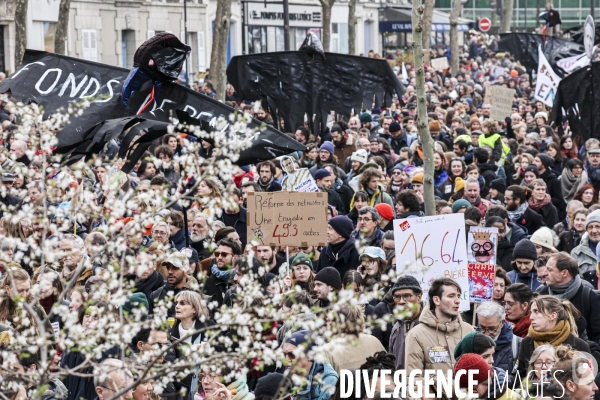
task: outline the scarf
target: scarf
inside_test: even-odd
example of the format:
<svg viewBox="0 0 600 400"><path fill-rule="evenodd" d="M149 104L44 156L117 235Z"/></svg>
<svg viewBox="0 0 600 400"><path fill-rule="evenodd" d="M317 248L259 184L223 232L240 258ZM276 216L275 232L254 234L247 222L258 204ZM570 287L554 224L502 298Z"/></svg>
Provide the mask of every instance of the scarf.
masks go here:
<svg viewBox="0 0 600 400"><path fill-rule="evenodd" d="M562 149L561 152L566 158L571 159L577 158L578 154L577 150L573 148L570 150L568 150Z"/></svg>
<svg viewBox="0 0 600 400"><path fill-rule="evenodd" d="M227 270L222 270L218 268L216 264L213 264L211 268L211 272L213 276L214 276L218 279L228 283L232 280L235 275L235 269Z"/></svg>
<svg viewBox="0 0 600 400"><path fill-rule="evenodd" d="M575 177L571 170L568 168L564 168L561 175L562 193L563 197L569 201L573 198L583 179L583 172L579 177Z"/></svg>
<svg viewBox="0 0 600 400"><path fill-rule="evenodd" d="M571 333L571 327L569 322L563 320L557 323L555 327L549 332L536 332L531 325L527 334L533 339L534 343L534 349L544 344L549 344L556 347L565 342Z"/></svg>
<svg viewBox="0 0 600 400"><path fill-rule="evenodd" d="M135 285L135 289L139 292L146 294L148 294L152 292L157 284L161 284L164 282L164 278L161 274L155 271L145 280L138 280Z"/></svg>
<svg viewBox="0 0 600 400"><path fill-rule="evenodd" d="M551 199L550 194L546 193L544 198L541 203L537 203L534 199L533 197L529 198L528 200L529 208L530 208L537 212L542 208L548 204L550 203Z"/></svg>
<svg viewBox="0 0 600 400"><path fill-rule="evenodd" d="M267 182L263 184L263 183L262 179L258 179L257 182L261 188L265 191L270 187L274 180L274 176L270 176L272 177Z"/></svg>
<svg viewBox="0 0 600 400"><path fill-rule="evenodd" d="M342 187L343 183L343 182L340 178L336 178L336 180L332 188L332 189L336 191L340 189Z"/></svg>
<svg viewBox="0 0 600 400"><path fill-rule="evenodd" d="M518 336L524 339L527 335L531 324L530 313L527 313L526 315L522 317L519 321L517 321L513 327L513 333Z"/></svg>
<svg viewBox="0 0 600 400"><path fill-rule="evenodd" d="M509 216L511 222L515 223L522 216L529 206L527 202L522 203L517 209L513 211L507 210L507 212Z"/></svg>
<svg viewBox="0 0 600 400"><path fill-rule="evenodd" d="M552 286L548 286L549 292L550 295L562 300L564 299L569 300L574 297L577 292L582 284L580 276L576 275L571 281L563 285Z"/></svg>

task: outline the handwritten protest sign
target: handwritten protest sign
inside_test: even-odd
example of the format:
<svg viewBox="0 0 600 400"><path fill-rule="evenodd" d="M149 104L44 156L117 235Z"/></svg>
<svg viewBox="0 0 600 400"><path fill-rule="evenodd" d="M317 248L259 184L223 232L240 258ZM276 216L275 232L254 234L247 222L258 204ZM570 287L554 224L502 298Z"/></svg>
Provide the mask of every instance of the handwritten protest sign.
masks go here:
<svg viewBox="0 0 600 400"><path fill-rule="evenodd" d="M454 279L462 288L460 311L469 310L468 269L467 252L465 238L464 214L450 214L425 217L393 220L397 264L397 273L403 275L411 275L418 279L422 288L425 298L433 280L443 277Z"/></svg>
<svg viewBox="0 0 600 400"><path fill-rule="evenodd" d="M505 72L504 68L500 66L492 66L491 69L491 75L496 78L500 76L503 76Z"/></svg>
<svg viewBox="0 0 600 400"><path fill-rule="evenodd" d="M502 121L512 113L512 105L514 101L514 94L516 90L498 86L493 86L490 88L493 88L491 101L492 107L490 117L494 120L498 121Z"/></svg>
<svg viewBox="0 0 600 400"><path fill-rule="evenodd" d="M489 227L471 227L468 236L468 242L467 246L468 254L468 270L470 301L478 303L492 300L495 272L497 248L497 228Z"/></svg>
<svg viewBox="0 0 600 400"><path fill-rule="evenodd" d="M248 194L247 229L248 238L255 240L261 245L286 246L321 246L326 244L327 224L327 210L328 198L327 193L263 192L252 192Z"/></svg>
<svg viewBox="0 0 600 400"><path fill-rule="evenodd" d="M448 58L446 57L441 57L439 58L431 59L431 66L434 70L438 71L442 71L448 69L449 67Z"/></svg>
<svg viewBox="0 0 600 400"><path fill-rule="evenodd" d="M538 71L534 95L535 99L540 101L552 108L559 84L561 79L554 71L545 57L540 44L539 49L539 54L538 56L539 60Z"/></svg>

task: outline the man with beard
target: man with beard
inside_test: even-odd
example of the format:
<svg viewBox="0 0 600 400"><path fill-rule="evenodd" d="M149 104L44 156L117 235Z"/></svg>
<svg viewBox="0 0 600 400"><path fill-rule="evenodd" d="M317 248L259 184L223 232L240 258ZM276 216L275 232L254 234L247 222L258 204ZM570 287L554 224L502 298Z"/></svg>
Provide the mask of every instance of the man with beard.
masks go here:
<svg viewBox="0 0 600 400"><path fill-rule="evenodd" d="M334 177L332 175L327 169L320 169L315 172L314 178L317 185L322 192L328 192L328 204L336 208L338 214L346 214L346 209L339 194L334 190L332 189Z"/></svg>
<svg viewBox="0 0 600 400"><path fill-rule="evenodd" d="M339 276L343 276L347 271L357 268L360 263L357 249L355 245L355 240L352 234L354 227L352 220L346 216L337 216L332 218L328 221L327 234L327 245L322 250L316 270L319 271L327 267L333 267L338 271Z"/></svg>
<svg viewBox="0 0 600 400"><path fill-rule="evenodd" d="M190 245L198 254L200 260L210 257L212 252L210 248L211 242L209 236L209 232L206 217L202 215L199 215L194 218L191 225L192 229L190 239L191 242Z"/></svg>
<svg viewBox="0 0 600 400"><path fill-rule="evenodd" d="M148 300L149 304L156 306L162 302L166 303L174 298L174 296L183 290L188 290L197 291L198 287L198 283L195 278L187 274L189 267L189 262L188 257L179 252L173 252L166 260L161 263L161 266L165 266L167 270L167 279L164 285L152 293ZM167 317L175 317L175 306L173 303L167 312Z"/></svg>
<svg viewBox="0 0 600 400"><path fill-rule="evenodd" d="M395 154L400 154L401 149L410 146L413 140L411 136L405 134L404 131L398 122L391 122L388 128L391 136L388 141L393 150Z"/></svg>
<svg viewBox="0 0 600 400"><path fill-rule="evenodd" d="M83 239L73 234L64 234L61 238L60 243L61 257L61 261L63 268L61 275L64 280L68 282L70 286L83 286L92 274L92 270L91 265L87 265L89 262Z"/></svg>
<svg viewBox="0 0 600 400"><path fill-rule="evenodd" d="M336 301L338 292L343 288L341 277L337 269L333 267L326 267L319 271L314 278L314 292L316 296L319 307L327 307L330 305L332 300Z"/></svg>
<svg viewBox="0 0 600 400"><path fill-rule="evenodd" d="M276 192L282 190L282 186L274 180L274 176L276 171L275 165L272 161L268 160L257 164L257 168L260 177L258 183L262 189L266 192Z"/></svg>
<svg viewBox="0 0 600 400"><path fill-rule="evenodd" d="M365 206L358 211L359 215L355 233L353 234L356 241L360 241L361 245L370 246L377 246L381 241L383 237L383 232L379 227L380 215L374 207L369 206Z"/></svg>
<svg viewBox="0 0 600 400"><path fill-rule="evenodd" d="M464 198L472 205L476 207L481 211L482 217L485 217L486 211L493 205L487 200L481 198L480 193L480 189L478 180L470 176L466 181L464 190L465 194Z"/></svg>
<svg viewBox="0 0 600 400"><path fill-rule="evenodd" d="M242 248L233 239L221 239L217 244L217 248L213 254L215 261L211 267L211 276L206 280L204 288L204 294L210 297L209 302L216 303L216 307L213 308L213 312L222 306L225 294L230 287L234 283L235 269L233 268L234 262L242 253Z"/></svg>
<svg viewBox="0 0 600 400"><path fill-rule="evenodd" d="M431 285L428 295L429 299L428 303L424 308L419 318L419 324L410 331L406 337L405 346L406 350L405 365L407 377L414 370L421 371L429 369L440 370L445 374L452 369L456 361L454 357L454 350L457 345L466 334L473 332L473 328L469 323L462 321L459 313L462 291L461 287L454 281L448 278L437 278ZM443 344L438 338L444 337Z"/></svg>
<svg viewBox="0 0 600 400"><path fill-rule="evenodd" d="M332 141L334 145L334 154L337 158L338 162L338 167L344 167L344 163L347 158L351 156L355 148L354 138L345 131L344 131L340 125L334 124L331 129L331 133Z"/></svg>
<svg viewBox="0 0 600 400"><path fill-rule="evenodd" d="M361 123L361 127L369 129L371 135L377 135L378 128L373 124L372 119L372 115L367 112L363 112L360 116L359 118Z"/></svg>
<svg viewBox="0 0 600 400"><path fill-rule="evenodd" d="M257 258L258 258L262 265L266 268L266 272L270 272L276 275L279 275L279 270L284 260L277 258L276 246L257 246L256 251Z"/></svg>
<svg viewBox="0 0 600 400"><path fill-rule="evenodd" d="M530 189L517 185L513 185L508 187L505 193L504 199L509 218L511 222L523 228L527 233L531 235L541 227L545 225L542 218L536 211L529 209L528 200L532 193Z"/></svg>
<svg viewBox="0 0 600 400"><path fill-rule="evenodd" d="M240 206L246 208L247 210L247 207L248 193L255 192L253 193L259 192L263 192L263 191L260 185L256 182L244 182L241 187L242 197Z"/></svg>
<svg viewBox="0 0 600 400"><path fill-rule="evenodd" d="M358 132L358 131L361 127L359 118L357 117L353 117L349 119L348 124L349 129L354 132Z"/></svg>

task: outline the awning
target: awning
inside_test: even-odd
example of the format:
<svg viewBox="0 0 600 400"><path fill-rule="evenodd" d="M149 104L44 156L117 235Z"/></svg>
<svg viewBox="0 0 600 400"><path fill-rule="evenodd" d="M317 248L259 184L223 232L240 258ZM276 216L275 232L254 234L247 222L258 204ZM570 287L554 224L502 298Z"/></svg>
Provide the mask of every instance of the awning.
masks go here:
<svg viewBox="0 0 600 400"><path fill-rule="evenodd" d="M404 21L379 21L379 33L392 32L412 32L412 23ZM432 32L450 32L450 24L437 24L433 23L432 26ZM462 32L468 32L470 27L466 24L458 24L458 30Z"/></svg>

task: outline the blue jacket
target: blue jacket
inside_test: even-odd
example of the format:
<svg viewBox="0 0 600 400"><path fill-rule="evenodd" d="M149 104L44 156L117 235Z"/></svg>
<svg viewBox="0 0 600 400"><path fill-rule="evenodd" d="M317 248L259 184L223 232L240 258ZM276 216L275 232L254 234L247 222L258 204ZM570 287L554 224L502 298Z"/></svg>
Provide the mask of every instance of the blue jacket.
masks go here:
<svg viewBox="0 0 600 400"><path fill-rule="evenodd" d="M505 321L505 323L496 342L496 346L493 366L505 371L510 375L513 371L517 360L513 356L513 337L516 337L513 333L512 328L509 322ZM517 349L516 353L518 357L521 338L517 337Z"/></svg>
<svg viewBox="0 0 600 400"><path fill-rule="evenodd" d="M516 245L519 241L523 239L527 239L527 232L521 226L516 224L512 222L508 222L508 226L509 226L511 230L511 234L510 239L511 244Z"/></svg>
<svg viewBox="0 0 600 400"><path fill-rule="evenodd" d="M337 373L331 365L326 362L323 364L313 361L313 365L307 379L308 383L307 386L298 391L297 396L292 396L294 400L329 400L331 395L333 394L339 377Z"/></svg>
<svg viewBox="0 0 600 400"><path fill-rule="evenodd" d="M507 273L508 276L513 284L516 283L522 283L528 286L534 292L542 283L537 279L538 277L537 272L532 271L527 274L523 274L516 270L514 270Z"/></svg>
<svg viewBox="0 0 600 400"><path fill-rule="evenodd" d="M447 180L448 180L448 176L449 178L447 171L444 169L443 168L439 174L434 173L434 184L436 188L440 188L438 187Z"/></svg>
<svg viewBox="0 0 600 400"><path fill-rule="evenodd" d="M183 248L186 247L186 239L184 234L185 230L186 229L182 228L174 235L170 236L170 241L174 244L175 248L179 251Z"/></svg>

